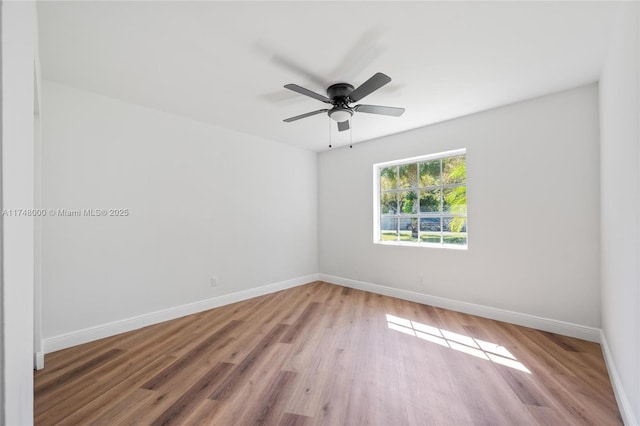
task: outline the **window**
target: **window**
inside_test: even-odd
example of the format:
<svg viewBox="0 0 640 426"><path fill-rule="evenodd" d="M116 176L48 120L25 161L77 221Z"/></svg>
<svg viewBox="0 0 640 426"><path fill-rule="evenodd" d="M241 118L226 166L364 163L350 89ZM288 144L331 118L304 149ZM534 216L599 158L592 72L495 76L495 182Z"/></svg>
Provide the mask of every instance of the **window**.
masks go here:
<svg viewBox="0 0 640 426"><path fill-rule="evenodd" d="M466 151L465 149L447 152L374 165L374 243L462 248L467 248Z"/></svg>

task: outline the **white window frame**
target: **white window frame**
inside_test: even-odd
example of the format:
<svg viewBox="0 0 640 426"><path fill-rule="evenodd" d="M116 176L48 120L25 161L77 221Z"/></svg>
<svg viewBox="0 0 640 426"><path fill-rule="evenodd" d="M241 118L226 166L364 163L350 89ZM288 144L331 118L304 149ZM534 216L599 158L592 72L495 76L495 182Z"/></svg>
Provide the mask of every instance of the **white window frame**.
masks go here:
<svg viewBox="0 0 640 426"><path fill-rule="evenodd" d="M436 153L386 162L373 164L373 240L374 244L398 246L421 247L441 248L459 250L467 250L469 245L468 223L469 209L468 204L466 213L467 223L467 243L463 245L459 244L432 243L425 242L389 241L382 241L381 236L380 223L381 219L380 196L380 170L389 167L417 163L461 155L465 155L466 162L466 148L459 149ZM465 178L465 186L468 192L467 181Z"/></svg>

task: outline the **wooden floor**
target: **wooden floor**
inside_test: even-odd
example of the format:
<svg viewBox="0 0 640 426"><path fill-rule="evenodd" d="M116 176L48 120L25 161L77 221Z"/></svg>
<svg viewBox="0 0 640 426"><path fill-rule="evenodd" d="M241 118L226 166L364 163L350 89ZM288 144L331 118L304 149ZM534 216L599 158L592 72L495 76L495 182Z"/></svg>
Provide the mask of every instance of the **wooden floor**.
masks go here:
<svg viewBox="0 0 640 426"><path fill-rule="evenodd" d="M597 344L324 283L317 282L97 341L46 355L46 368L35 373L35 424L97 424L306 425L364 425L579 424L613 425L622 423L600 349Z"/></svg>

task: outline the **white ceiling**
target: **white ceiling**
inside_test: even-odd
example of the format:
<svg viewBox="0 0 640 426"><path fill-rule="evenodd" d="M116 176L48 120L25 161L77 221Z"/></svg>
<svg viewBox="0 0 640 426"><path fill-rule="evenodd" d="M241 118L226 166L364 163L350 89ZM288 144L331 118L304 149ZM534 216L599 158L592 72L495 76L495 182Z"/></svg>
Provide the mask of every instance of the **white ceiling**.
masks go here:
<svg viewBox="0 0 640 426"><path fill-rule="evenodd" d="M243 132L317 151L328 149L330 119L324 114L285 124L284 118L323 108L325 104L282 88L285 83L295 83L322 94L330 83L347 82L357 86L376 72L385 72L393 81L361 102L407 108L405 114L398 118L359 113L352 119L352 142L372 139L598 80L616 5L612 2L253 2L49 2L38 4L42 72L43 78ZM335 147L349 143L349 132L338 133L334 122L331 135Z"/></svg>

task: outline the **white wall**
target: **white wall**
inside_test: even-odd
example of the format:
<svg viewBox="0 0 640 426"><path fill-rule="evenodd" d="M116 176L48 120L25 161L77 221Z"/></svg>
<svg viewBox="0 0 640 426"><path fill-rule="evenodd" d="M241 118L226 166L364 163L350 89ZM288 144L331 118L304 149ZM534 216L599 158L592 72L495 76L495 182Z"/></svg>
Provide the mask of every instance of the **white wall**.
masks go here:
<svg viewBox="0 0 640 426"><path fill-rule="evenodd" d="M34 128L34 82L38 77L33 75L37 60L37 22L35 2L2 2L2 203L4 209L23 209L34 208L34 164L33 160ZM34 218L4 216L3 221L3 304L2 308L4 380L2 384L4 397L4 416L0 423L11 425L30 424L33 420L33 302L34 252Z"/></svg>
<svg viewBox="0 0 640 426"><path fill-rule="evenodd" d="M600 327L599 284L599 246L598 109L597 85L591 85L468 116L344 149L337 149L319 154L319 269L324 274L457 300L592 327ZM372 167L374 163L445 151L467 147L469 250L376 245L372 241Z"/></svg>
<svg viewBox="0 0 640 426"><path fill-rule="evenodd" d="M633 424L640 420L640 275L639 271L640 243L640 104L640 36L639 32L640 8L638 3L623 4L610 41L610 48L600 81L601 125L601 235L602 330L610 353L609 367L617 392L618 402L628 424Z"/></svg>
<svg viewBox="0 0 640 426"><path fill-rule="evenodd" d="M45 81L43 86L42 205L49 209L130 209L129 217L47 217L43 222L43 332L45 339L127 318L281 281L317 273L317 154L296 148ZM210 285L211 275L217 275L219 282L217 288Z"/></svg>

